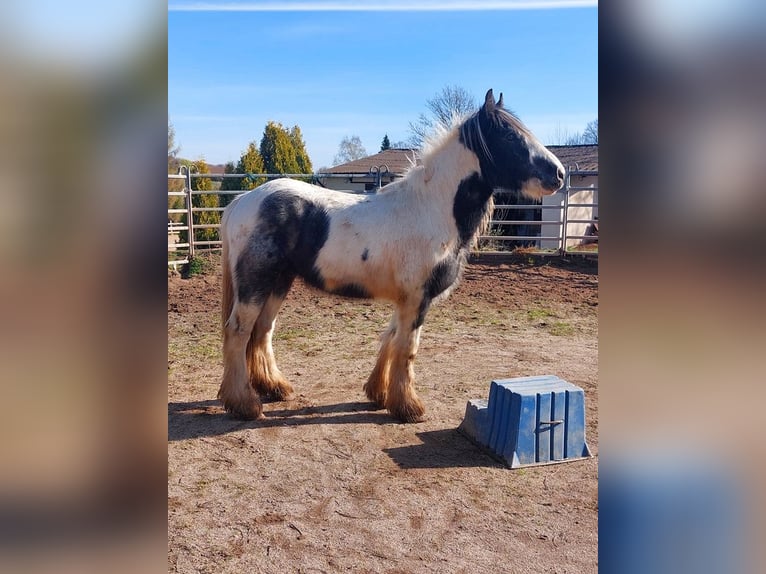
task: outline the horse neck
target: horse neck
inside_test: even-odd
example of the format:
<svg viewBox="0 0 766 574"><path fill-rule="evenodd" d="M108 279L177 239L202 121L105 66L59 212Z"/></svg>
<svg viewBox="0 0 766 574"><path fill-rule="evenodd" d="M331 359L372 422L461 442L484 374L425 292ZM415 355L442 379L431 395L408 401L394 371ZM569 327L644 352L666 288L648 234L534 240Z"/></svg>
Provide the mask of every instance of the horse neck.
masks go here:
<svg viewBox="0 0 766 574"><path fill-rule="evenodd" d="M422 160L426 175L428 187L436 190L452 199L461 181L476 173L480 173L480 164L477 156L460 142L456 130L440 145L434 150L428 153Z"/></svg>
<svg viewBox="0 0 766 574"><path fill-rule="evenodd" d="M459 140L458 134L454 131L443 144L423 158L424 174L430 197L439 197L446 220L455 219L458 229L458 244L461 249L467 249L472 246L477 235L487 226L492 208L492 189L482 178L479 158Z"/></svg>

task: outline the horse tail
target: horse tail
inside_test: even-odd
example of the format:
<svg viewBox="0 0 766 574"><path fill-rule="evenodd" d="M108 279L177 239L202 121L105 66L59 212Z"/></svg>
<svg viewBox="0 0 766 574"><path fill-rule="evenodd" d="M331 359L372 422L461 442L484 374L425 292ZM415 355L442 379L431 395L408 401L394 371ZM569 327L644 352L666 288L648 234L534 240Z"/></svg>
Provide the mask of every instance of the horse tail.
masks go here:
<svg viewBox="0 0 766 574"><path fill-rule="evenodd" d="M222 260L222 300L221 319L222 337L226 338L226 327L232 311L234 303L234 289L230 267L225 239L223 243ZM252 379L253 373L257 370L256 355L253 350L255 343L256 329L253 328L246 347L247 368L248 376Z"/></svg>
<svg viewBox="0 0 766 574"><path fill-rule="evenodd" d="M222 242L222 306L221 310L222 330L225 330L226 324L231 314L234 302L234 290L230 266L227 241L225 235L225 218L223 219L220 231Z"/></svg>

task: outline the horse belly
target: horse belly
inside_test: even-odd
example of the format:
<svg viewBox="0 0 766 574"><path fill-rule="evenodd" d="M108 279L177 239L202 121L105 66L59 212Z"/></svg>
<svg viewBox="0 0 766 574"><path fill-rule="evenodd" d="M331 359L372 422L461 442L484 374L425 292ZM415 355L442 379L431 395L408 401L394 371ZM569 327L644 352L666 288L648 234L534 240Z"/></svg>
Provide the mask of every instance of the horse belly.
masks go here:
<svg viewBox="0 0 766 574"><path fill-rule="evenodd" d="M434 251L434 242L425 237L413 235L388 237L391 233L391 228L379 229L372 227L363 229L358 225L338 226L331 232L327 242L317 257L317 267L323 278L325 289L332 292L358 289L372 298L398 302L421 290L435 259L441 256Z"/></svg>
<svg viewBox="0 0 766 574"><path fill-rule="evenodd" d="M323 288L330 292L348 296L392 300L397 300L399 291L395 274L379 253L379 242L373 242L370 234L357 230L352 224L347 224L344 229L332 229L327 241L319 253L316 262L317 270L323 279Z"/></svg>

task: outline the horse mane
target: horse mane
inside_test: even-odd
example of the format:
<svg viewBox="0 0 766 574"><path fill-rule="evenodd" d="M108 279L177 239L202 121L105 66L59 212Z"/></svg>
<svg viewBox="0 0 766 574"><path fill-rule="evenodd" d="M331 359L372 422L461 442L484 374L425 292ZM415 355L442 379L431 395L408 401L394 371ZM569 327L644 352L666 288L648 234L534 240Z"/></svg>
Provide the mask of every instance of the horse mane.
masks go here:
<svg viewBox="0 0 766 574"><path fill-rule="evenodd" d="M492 162L492 155L481 128L479 118L480 110L469 115L453 114L449 124L438 123L430 134L426 136L420 155L421 163L425 166L431 157L437 154L457 133L461 134L473 153L481 153L486 156L488 160ZM494 193L488 200L472 242L469 248L473 248L479 235L483 235L488 231L494 210ZM492 111L497 120L506 122L525 136L531 135L529 131L513 113L503 108L497 107ZM417 159L413 154L413 158L407 157L411 164L406 175L418 168Z"/></svg>
<svg viewBox="0 0 766 574"><path fill-rule="evenodd" d="M461 125L466 121L468 116L453 113L450 120L449 124L438 122L434 127L430 133L425 136L421 152L421 157L425 159L437 153L439 149L445 145L452 135L454 135ZM472 115L476 115L477 112Z"/></svg>

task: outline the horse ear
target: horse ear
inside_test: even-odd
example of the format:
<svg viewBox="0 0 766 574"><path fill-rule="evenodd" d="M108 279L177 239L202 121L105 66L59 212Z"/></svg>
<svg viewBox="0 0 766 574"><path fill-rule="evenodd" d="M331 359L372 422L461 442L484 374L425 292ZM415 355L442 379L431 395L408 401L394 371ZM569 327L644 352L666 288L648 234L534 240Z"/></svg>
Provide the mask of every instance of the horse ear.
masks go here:
<svg viewBox="0 0 766 574"><path fill-rule="evenodd" d="M495 106L495 102L494 98L493 91L492 89L489 89L486 95L484 107L486 111L491 111Z"/></svg>
<svg viewBox="0 0 766 574"><path fill-rule="evenodd" d="M497 106L498 108L502 108L503 106L503 94L501 91L499 98L497 102Z"/></svg>

